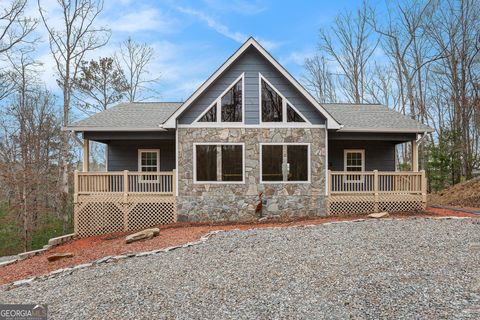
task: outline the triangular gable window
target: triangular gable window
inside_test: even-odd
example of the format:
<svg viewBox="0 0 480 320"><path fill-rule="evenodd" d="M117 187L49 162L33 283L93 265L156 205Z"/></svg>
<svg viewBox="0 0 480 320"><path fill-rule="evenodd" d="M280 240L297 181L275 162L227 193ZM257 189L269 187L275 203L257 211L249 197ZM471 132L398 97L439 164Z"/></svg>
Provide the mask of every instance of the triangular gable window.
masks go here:
<svg viewBox="0 0 480 320"><path fill-rule="evenodd" d="M293 109L291 105L287 103L287 122L305 122L305 120Z"/></svg>
<svg viewBox="0 0 480 320"><path fill-rule="evenodd" d="M216 122L217 120L216 105L214 105L197 121L200 122Z"/></svg>
<svg viewBox="0 0 480 320"><path fill-rule="evenodd" d="M236 79L234 83L225 90L213 103L195 122L209 122L213 123L218 122L234 122L239 123L243 122L243 82L243 74L238 78Z"/></svg>
<svg viewBox="0 0 480 320"><path fill-rule="evenodd" d="M260 80L261 98L261 122L266 123L290 123L294 122L299 123L304 123L309 122L301 114L279 91L260 74L259 76Z"/></svg>

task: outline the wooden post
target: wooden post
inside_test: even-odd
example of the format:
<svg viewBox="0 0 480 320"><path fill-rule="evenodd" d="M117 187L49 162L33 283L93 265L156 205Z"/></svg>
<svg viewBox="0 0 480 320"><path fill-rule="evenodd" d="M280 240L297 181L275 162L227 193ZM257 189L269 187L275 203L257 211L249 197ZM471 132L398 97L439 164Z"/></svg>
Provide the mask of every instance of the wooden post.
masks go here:
<svg viewBox="0 0 480 320"><path fill-rule="evenodd" d="M78 180L78 170L75 170L74 173L74 195L73 199L74 203L74 234L77 235L78 233L78 213L76 209L76 208L78 205L78 194L79 188L78 190L79 185Z"/></svg>
<svg viewBox="0 0 480 320"><path fill-rule="evenodd" d="M88 172L89 170L89 141L88 139L84 139L83 146L83 172Z"/></svg>
<svg viewBox="0 0 480 320"><path fill-rule="evenodd" d="M172 174L172 195L175 196L176 196L176 169L173 169L172 172L173 176Z"/></svg>
<svg viewBox="0 0 480 320"><path fill-rule="evenodd" d="M123 173L123 180L124 178L123 185L123 213L124 231L128 231L129 230L128 221L128 211L129 207L128 202L128 194L129 190L128 189L129 185L128 176L128 170L124 170Z"/></svg>
<svg viewBox="0 0 480 320"><path fill-rule="evenodd" d="M418 148L416 139L411 141L412 153L412 171L417 172L418 172Z"/></svg>
<svg viewBox="0 0 480 320"><path fill-rule="evenodd" d="M373 173L374 171L374 210L375 212L379 212L379 191L378 174L378 170L374 170Z"/></svg>
<svg viewBox="0 0 480 320"><path fill-rule="evenodd" d="M427 197L427 183L426 179L425 170L421 170L421 183L422 201L423 209L426 209Z"/></svg>
<svg viewBox="0 0 480 320"><path fill-rule="evenodd" d="M328 170L327 182L327 186L326 195L329 196L330 196L330 195L332 188L332 177L331 170Z"/></svg>

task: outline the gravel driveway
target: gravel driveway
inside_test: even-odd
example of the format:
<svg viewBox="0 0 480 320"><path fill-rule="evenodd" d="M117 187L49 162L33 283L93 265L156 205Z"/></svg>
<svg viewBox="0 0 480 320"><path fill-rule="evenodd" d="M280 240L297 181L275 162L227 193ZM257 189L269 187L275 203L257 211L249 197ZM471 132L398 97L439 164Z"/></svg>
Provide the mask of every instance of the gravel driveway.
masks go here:
<svg viewBox="0 0 480 320"><path fill-rule="evenodd" d="M126 319L135 318L194 319L256 319L383 318L435 319L442 318L480 319L480 220L473 219L457 220L415 220L393 221L388 220L330 224L308 227L221 232L202 244L152 256L128 259L76 271L72 274L34 283L31 287L21 287L0 293L0 303L48 303L51 319Z"/></svg>

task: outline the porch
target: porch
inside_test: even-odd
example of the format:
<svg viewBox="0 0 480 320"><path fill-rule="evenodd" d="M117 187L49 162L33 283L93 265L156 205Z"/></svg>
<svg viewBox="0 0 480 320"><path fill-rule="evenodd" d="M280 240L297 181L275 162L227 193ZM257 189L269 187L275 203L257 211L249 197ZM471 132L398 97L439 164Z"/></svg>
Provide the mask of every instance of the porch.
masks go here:
<svg viewBox="0 0 480 320"><path fill-rule="evenodd" d="M426 182L425 171L413 172L390 172L374 170L370 172L356 172L332 171L328 170L327 197L327 206L326 210L328 215L340 215L370 213L386 211L393 212L422 210L426 208L427 186Z"/></svg>
<svg viewBox="0 0 480 320"><path fill-rule="evenodd" d="M84 237L107 233L137 230L146 228L161 224L167 224L176 222L176 205L175 188L176 174L175 170L164 172L134 172L126 170L121 172L81 172L75 171L74 176L74 231L77 236Z"/></svg>

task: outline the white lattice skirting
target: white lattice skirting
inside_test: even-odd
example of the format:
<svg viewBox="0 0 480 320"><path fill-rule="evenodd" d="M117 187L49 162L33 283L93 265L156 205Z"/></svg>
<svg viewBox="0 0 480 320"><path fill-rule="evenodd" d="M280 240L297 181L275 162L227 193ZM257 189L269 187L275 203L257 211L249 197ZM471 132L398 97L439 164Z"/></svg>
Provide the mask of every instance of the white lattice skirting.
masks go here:
<svg viewBox="0 0 480 320"><path fill-rule="evenodd" d="M389 212L406 212L426 209L426 205L422 195L402 194L391 194L379 195L376 203L374 195L361 195L356 194L352 195L332 195L327 198L327 213L330 215L340 215L363 214L386 211Z"/></svg>
<svg viewBox="0 0 480 320"><path fill-rule="evenodd" d="M74 216L75 234L80 237L85 237L114 232L131 231L143 229L161 224L167 224L176 222L176 200L174 196L160 195L151 195L145 194L124 196L123 194L90 194L88 195L78 195L77 201L74 207Z"/></svg>

